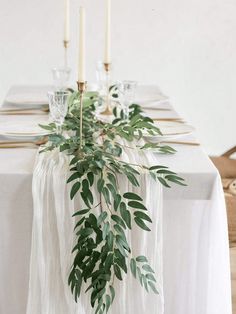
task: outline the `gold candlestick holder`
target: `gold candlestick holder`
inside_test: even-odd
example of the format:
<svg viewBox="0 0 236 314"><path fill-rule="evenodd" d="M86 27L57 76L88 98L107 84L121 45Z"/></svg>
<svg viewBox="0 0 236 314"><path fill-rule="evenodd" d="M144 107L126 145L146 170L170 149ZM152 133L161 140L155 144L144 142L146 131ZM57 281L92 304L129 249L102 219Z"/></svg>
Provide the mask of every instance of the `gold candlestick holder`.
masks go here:
<svg viewBox="0 0 236 314"><path fill-rule="evenodd" d="M80 150L82 150L83 146L83 100L84 94L86 90L86 82L77 81L78 89L78 90L80 94L79 96L80 108Z"/></svg>
<svg viewBox="0 0 236 314"><path fill-rule="evenodd" d="M68 52L69 44L69 40L65 40L63 41L64 51L64 67L67 68L68 66Z"/></svg>
<svg viewBox="0 0 236 314"><path fill-rule="evenodd" d="M110 75L111 63L106 63L105 61L104 66L104 67L106 75L106 89L105 102L106 106L104 111L100 114L107 115L112 115L111 103L110 96Z"/></svg>

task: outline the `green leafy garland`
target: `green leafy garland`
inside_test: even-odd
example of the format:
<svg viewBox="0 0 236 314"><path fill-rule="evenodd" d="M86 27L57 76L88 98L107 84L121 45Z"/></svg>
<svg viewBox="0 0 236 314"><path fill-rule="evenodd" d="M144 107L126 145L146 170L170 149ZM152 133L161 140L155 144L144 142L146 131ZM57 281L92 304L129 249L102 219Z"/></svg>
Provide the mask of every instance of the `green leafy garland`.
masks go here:
<svg viewBox="0 0 236 314"><path fill-rule="evenodd" d="M161 153L174 154L175 150L168 146L163 146L159 144L147 143L143 145L138 145L144 134L157 135L162 134L149 117L144 117L139 106L134 104L130 106L129 121L123 121L124 115L122 110L114 109L114 120L110 123L105 123L96 118L96 105L98 94L90 92L86 93L83 104L83 146L80 150L80 126L79 93L74 91L70 98L69 112L62 128L71 134L66 137L62 135L55 134L55 127L53 123L42 127L50 131L49 144L43 151L51 150L58 148L71 156L70 168L71 174L67 182L72 184L70 195L72 200L77 193L83 201L84 206L76 211L73 216L77 218L75 228L76 244L72 252L74 259L68 281L76 302L80 296L83 281L87 286L86 292L90 291L91 306L95 309L95 314L107 313L115 297L115 290L113 286L115 278L122 281L123 275L127 272L129 266L133 275L147 291L151 290L158 294L154 272L145 256L132 257L132 252L126 236L127 231L131 230L134 223L144 231L150 231L150 223L152 222L142 198L138 194L128 191L121 193L118 176L122 175L128 179L132 186L139 187L139 179L141 172L145 171L156 181L167 187L172 183L184 185L184 180L164 166L160 165L149 167L145 165L130 164L122 160L122 154L124 146L123 142L136 144L136 149L141 150L155 148ZM98 196L99 202L94 201L93 188Z"/></svg>

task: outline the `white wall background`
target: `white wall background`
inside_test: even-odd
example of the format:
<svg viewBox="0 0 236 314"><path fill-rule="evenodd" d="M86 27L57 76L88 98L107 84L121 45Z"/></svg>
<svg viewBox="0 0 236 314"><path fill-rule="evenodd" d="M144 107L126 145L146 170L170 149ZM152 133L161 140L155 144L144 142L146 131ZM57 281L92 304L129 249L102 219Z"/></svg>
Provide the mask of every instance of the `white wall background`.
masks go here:
<svg viewBox="0 0 236 314"><path fill-rule="evenodd" d="M236 0L113 0L112 34L113 59L115 67L117 79L127 78L158 84L166 94L170 96L178 111L191 123L197 128L198 136L208 153L218 154L236 143ZM0 0L0 101L2 101L9 87L13 84L40 84L51 83L51 67L61 65L63 61L62 39L63 35L63 0ZM69 54L70 60L70 65L73 69L72 81L76 81L77 63L78 11L79 5L85 5L87 9L87 68L88 80L95 81L95 71L96 61L102 58L103 54L104 14L104 0L71 0L71 33L72 41Z"/></svg>

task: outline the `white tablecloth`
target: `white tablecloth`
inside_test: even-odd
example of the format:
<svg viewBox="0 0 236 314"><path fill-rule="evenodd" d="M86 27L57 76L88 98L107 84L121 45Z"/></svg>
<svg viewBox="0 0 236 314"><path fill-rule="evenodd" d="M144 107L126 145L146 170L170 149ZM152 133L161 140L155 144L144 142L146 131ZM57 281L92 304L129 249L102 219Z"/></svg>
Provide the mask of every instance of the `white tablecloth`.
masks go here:
<svg viewBox="0 0 236 314"><path fill-rule="evenodd" d="M173 156L156 156L158 162L168 166L187 179L188 187L184 188L176 186L168 190L164 190L163 231L163 251L165 314L231 314L231 297L226 212L220 179L216 170L204 152L201 147L173 145L179 152ZM1 149L0 154L0 271L1 282L0 287L0 313L7 314L25 314L28 291L29 268L33 206L31 189L32 183L32 175L35 158L37 152L33 149ZM0 119L10 119L12 124L16 118L26 120L30 117L11 117L1 116ZM163 116L177 116L174 110L170 112L158 112ZM31 313L35 314L46 314L44 313Z"/></svg>

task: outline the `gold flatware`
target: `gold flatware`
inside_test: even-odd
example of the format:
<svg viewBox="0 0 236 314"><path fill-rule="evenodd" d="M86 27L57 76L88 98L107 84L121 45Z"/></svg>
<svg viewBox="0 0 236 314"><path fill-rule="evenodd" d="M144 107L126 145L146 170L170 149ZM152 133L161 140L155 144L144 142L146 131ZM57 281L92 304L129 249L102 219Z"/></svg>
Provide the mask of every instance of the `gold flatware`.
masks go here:
<svg viewBox="0 0 236 314"><path fill-rule="evenodd" d="M0 149L4 149L17 148L38 148L38 146L32 143L23 143L25 144L18 143L12 144L14 143L8 144L4 144L0 143Z"/></svg>
<svg viewBox="0 0 236 314"><path fill-rule="evenodd" d="M185 121L181 118L150 118L154 121L159 121L174 122L185 123Z"/></svg>
<svg viewBox="0 0 236 314"><path fill-rule="evenodd" d="M47 137L45 137L37 141L23 141L15 142L7 141L9 142L3 141L5 142L0 142L0 148L37 148L42 145L47 143Z"/></svg>
<svg viewBox="0 0 236 314"><path fill-rule="evenodd" d="M200 143L196 142L180 141L163 141L159 143L162 144L178 144L183 145L196 146L200 146Z"/></svg>
<svg viewBox="0 0 236 314"><path fill-rule="evenodd" d="M0 115L41 115L48 114L49 110L49 109L19 109L21 110L15 109L17 110L9 109L0 109Z"/></svg>

